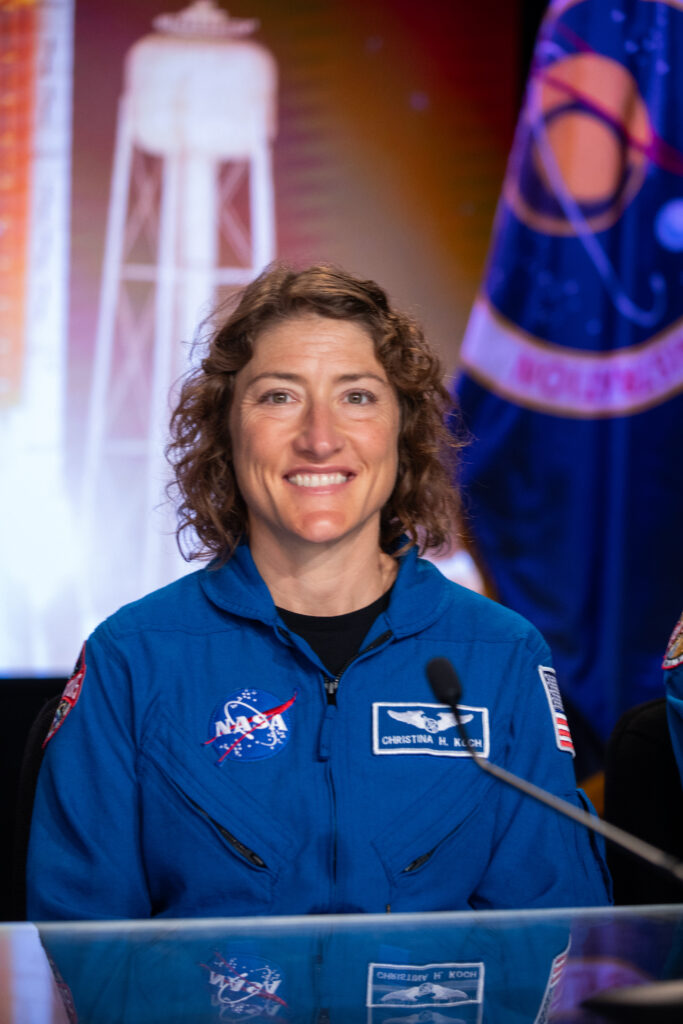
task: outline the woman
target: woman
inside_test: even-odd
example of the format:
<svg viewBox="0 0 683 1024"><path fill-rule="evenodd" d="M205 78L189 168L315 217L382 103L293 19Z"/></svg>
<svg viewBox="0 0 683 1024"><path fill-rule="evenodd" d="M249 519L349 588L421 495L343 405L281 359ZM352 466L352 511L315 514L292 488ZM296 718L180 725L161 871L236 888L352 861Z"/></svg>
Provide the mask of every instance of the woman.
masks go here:
<svg viewBox="0 0 683 1024"><path fill-rule="evenodd" d="M433 656L449 656L462 674L469 734L481 754L576 801L571 758L554 724L555 685L547 649L538 633L517 615L446 580L416 553L446 542L454 514L443 419L448 401L437 360L413 321L391 309L379 286L321 266L298 272L276 266L247 287L238 306L215 334L201 368L186 381L172 423L171 457L180 494L180 531L192 528L201 552L215 557L207 567L115 613L89 638L47 744L36 800L28 866L29 916L35 919L229 915L581 905L607 902L603 864L586 833L479 773L458 741L452 715L431 694L423 668Z"/></svg>

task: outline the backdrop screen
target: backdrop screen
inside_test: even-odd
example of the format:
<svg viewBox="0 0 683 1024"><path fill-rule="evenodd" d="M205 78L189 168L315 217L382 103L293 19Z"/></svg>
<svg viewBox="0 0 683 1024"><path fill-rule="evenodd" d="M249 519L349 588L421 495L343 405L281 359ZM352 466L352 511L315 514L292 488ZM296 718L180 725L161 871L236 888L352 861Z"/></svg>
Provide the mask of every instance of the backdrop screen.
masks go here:
<svg viewBox="0 0 683 1024"><path fill-rule="evenodd" d="M0 0L0 267L0 442L2 569L0 576L0 672L6 675L60 674L69 671L85 634L114 609L188 570L175 546L163 451L173 384L195 358L211 311L273 259L333 262L381 282L396 303L418 315L451 374L483 265L515 119L518 88L518 5L489 0L460 5L433 0L326 0L239 0L227 11L209 0L187 6L168 0L35 1L21 4Z"/></svg>

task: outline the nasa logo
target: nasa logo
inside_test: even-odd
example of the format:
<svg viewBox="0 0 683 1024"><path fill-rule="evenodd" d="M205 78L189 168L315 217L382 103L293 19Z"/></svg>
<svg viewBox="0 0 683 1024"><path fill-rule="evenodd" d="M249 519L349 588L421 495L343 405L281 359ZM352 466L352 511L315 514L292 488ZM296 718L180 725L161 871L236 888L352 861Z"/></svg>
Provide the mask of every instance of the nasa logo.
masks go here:
<svg viewBox="0 0 683 1024"><path fill-rule="evenodd" d="M279 993L283 980L283 974L278 966L257 956L241 954L224 956L216 951L206 964L201 964L209 973L209 983L211 990L211 1005L220 1011L219 1020L247 1019L255 1016L260 1019L277 1017L281 1011L286 1010L287 1004Z"/></svg>
<svg viewBox="0 0 683 1024"><path fill-rule="evenodd" d="M459 735L452 711L444 704L405 702L396 703L376 702L372 707L373 754L430 754L436 756L469 757L469 753ZM467 727L471 749L481 756L489 757L489 721L487 708L458 705L461 712L461 720Z"/></svg>
<svg viewBox="0 0 683 1024"><path fill-rule="evenodd" d="M273 756L286 746L290 735L290 709L298 696L296 690L291 698L285 701L265 691L248 688L243 688L235 692L215 707L211 715L209 725L209 737L203 745L212 745L218 756L217 763L221 764L227 759L238 762L265 759Z"/></svg>

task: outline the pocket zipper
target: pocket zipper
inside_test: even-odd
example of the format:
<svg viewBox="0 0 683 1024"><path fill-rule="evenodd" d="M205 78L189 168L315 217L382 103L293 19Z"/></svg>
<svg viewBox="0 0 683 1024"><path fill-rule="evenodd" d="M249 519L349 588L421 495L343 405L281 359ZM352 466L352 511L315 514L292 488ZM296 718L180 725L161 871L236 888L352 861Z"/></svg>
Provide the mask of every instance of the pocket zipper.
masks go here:
<svg viewBox="0 0 683 1024"><path fill-rule="evenodd" d="M208 812L193 800L186 794L184 794L189 803L214 826L222 837L237 851L246 859L255 866L263 869L267 869L267 865L259 855L244 844L231 833L211 817Z"/></svg>
<svg viewBox="0 0 683 1024"><path fill-rule="evenodd" d="M414 860L402 870L402 873L409 873L415 871L430 859L434 852L434 849L424 854Z"/></svg>

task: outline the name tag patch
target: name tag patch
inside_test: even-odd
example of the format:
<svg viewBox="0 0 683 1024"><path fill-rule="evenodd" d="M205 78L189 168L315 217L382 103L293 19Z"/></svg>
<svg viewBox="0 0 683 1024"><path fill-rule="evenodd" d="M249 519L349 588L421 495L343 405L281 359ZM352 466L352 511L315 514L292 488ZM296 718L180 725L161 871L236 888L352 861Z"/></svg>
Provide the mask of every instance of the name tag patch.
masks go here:
<svg viewBox="0 0 683 1024"><path fill-rule="evenodd" d="M413 702L375 702L372 706L372 732L373 754L424 754L453 757L470 757L469 753L459 735L453 713L445 704ZM489 756L489 720L487 708L458 705L463 723L466 727L471 749L485 758Z"/></svg>
<svg viewBox="0 0 683 1024"><path fill-rule="evenodd" d="M369 1020L380 1023L392 1021L406 1021L473 1022L480 1021L483 1007L484 981L484 962L452 962L421 965L415 965L372 963L368 965L368 976L366 1004L370 1011Z"/></svg>

